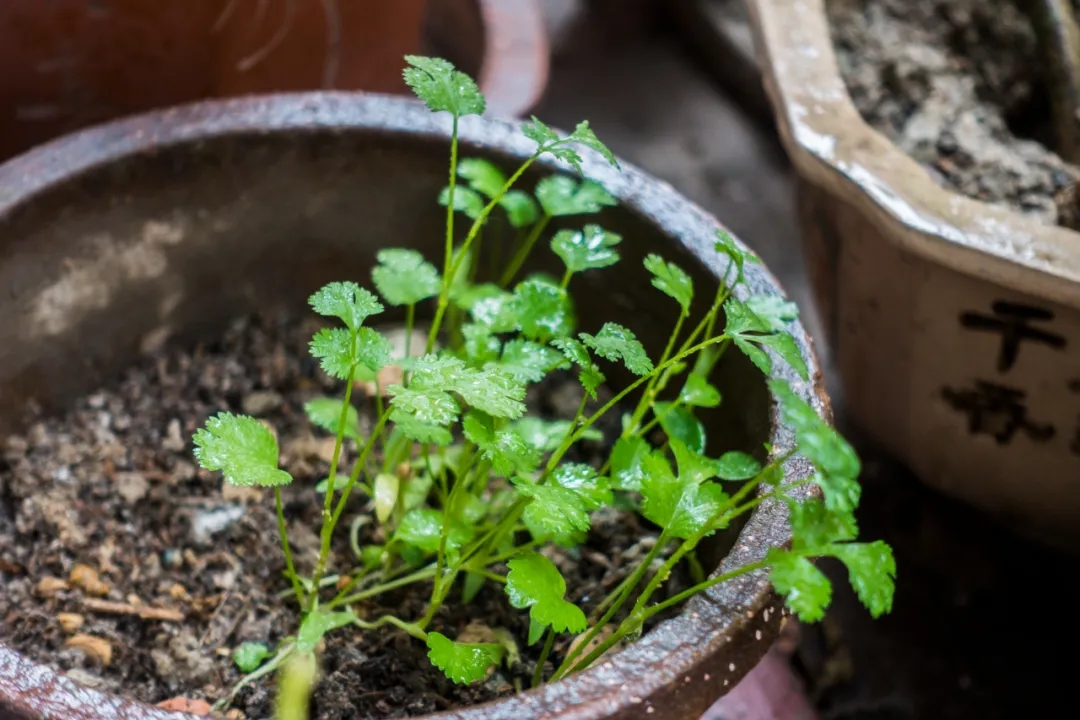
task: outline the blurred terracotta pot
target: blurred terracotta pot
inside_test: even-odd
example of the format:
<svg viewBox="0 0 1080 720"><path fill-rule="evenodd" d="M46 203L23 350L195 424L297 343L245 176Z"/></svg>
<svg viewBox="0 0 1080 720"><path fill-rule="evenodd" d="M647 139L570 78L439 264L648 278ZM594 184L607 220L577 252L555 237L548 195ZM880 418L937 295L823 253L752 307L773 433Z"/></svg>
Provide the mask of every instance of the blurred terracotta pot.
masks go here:
<svg viewBox="0 0 1080 720"><path fill-rule="evenodd" d="M784 142L799 179L801 224L811 278L843 385L844 404L859 425L933 487L970 502L1027 534L1065 546L1080 546L1080 234L1039 224L1010 210L969 199L939 187L915 161L864 122L853 104L837 67L823 0L750 0L765 83Z"/></svg>
<svg viewBox="0 0 1080 720"><path fill-rule="evenodd" d="M330 88L400 93L406 90L401 78L404 54L424 52L430 46L462 50L449 58L481 78L493 114L515 115L526 111L538 98L547 76L547 41L534 0L148 0L4 0L0 5L0 161L55 136L116 117L200 99L282 91Z"/></svg>

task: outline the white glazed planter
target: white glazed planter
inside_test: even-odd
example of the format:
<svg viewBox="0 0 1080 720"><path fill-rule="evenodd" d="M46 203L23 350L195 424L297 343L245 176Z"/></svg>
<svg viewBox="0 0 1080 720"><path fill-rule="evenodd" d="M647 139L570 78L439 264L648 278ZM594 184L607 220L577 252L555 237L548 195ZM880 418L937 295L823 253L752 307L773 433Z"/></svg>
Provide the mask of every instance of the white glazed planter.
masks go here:
<svg viewBox="0 0 1080 720"><path fill-rule="evenodd" d="M838 69L822 0L749 0L765 82L786 149L799 177L799 212L811 278L850 416L871 438L904 462L927 484L979 507L1024 533L1060 545L1080 547L1080 234L1061 228L1042 226L1011 211L969 199L938 187L918 164L864 122L853 105Z"/></svg>

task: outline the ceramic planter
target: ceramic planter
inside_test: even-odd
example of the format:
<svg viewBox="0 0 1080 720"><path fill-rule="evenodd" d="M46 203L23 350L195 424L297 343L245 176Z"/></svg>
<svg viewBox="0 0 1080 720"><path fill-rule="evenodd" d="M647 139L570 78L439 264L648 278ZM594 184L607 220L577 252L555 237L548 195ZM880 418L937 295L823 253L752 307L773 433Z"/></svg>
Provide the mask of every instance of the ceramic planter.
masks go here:
<svg viewBox="0 0 1080 720"><path fill-rule="evenodd" d="M547 78L548 46L536 0L304 0L117 0L95 4L82 0L6 0L0 4L0 161L62 133L121 116L200 99L282 91L329 89L406 92L401 73L402 55L427 51L426 45L450 46L444 54L479 79L493 112L511 117L526 112L538 99Z"/></svg>
<svg viewBox="0 0 1080 720"><path fill-rule="evenodd" d="M918 164L860 119L838 70L822 0L750 0L766 85L788 153L799 177L799 209L811 278L843 385L844 404L857 424L931 486L969 502L1027 534L1062 545L1080 546L1080 277L1080 234L1064 229L1039 225L1014 213L941 189Z"/></svg>
<svg viewBox="0 0 1080 720"><path fill-rule="evenodd" d="M432 258L442 251L444 212L434 201L445 181L450 121L409 100L373 95L313 93L208 102L117 121L52 142L0 166L0 435L15 427L20 407L33 396L47 408L62 408L67 398L89 391L168 338L191 339L223 329L230 318L256 308L301 307L309 291L331 279L368 278L376 251L388 245L410 245ZM460 720L651 718L695 720L762 658L779 628L782 604L760 571L716 588L610 661L558 683L496 703L439 715ZM631 325L654 354L663 346L671 320L668 306L653 301L642 259L654 250L686 264L705 298L726 265L712 247L718 222L663 184L628 166L618 172L590 154L585 169L621 202L598 220L626 237L620 272L585 274L576 293L602 302L579 302L580 325L587 330L609 320ZM166 718L167 713L85 689L0 646L0 717L92 718ZM726 402L708 421L721 451L738 448L753 452L769 441L782 453L794 440L778 419L763 376L740 354L731 353L721 362L717 380ZM720 570L752 562L790 539L785 507L769 500L755 509L743 528L731 530L710 554ZM528 156L535 146L510 123L467 117L461 125L463 156L480 155L510 166ZM829 413L814 355L803 328L793 332L814 382L785 376L826 418ZM746 268L752 293L782 293L769 272L757 264ZM544 160L522 180L525 187L564 167ZM788 466L788 481L806 477L811 469L800 461ZM535 268L554 268L555 255L536 252Z"/></svg>

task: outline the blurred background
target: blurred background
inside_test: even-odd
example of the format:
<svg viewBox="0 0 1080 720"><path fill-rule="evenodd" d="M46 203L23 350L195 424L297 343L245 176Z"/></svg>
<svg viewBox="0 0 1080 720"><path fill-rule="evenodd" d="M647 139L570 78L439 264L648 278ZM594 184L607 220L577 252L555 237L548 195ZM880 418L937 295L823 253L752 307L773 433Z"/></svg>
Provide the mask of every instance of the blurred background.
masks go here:
<svg viewBox="0 0 1080 720"><path fill-rule="evenodd" d="M809 332L821 339L798 237L794 181L761 88L749 26L739 0L393 0L396 13L371 13L371 4L386 0L217 0L191 3L136 1L3 0L7 8L0 30L0 105L15 108L0 124L0 160L61 133L118 115L195 99L265 91L327 87L401 92L400 56L411 51L445 55L479 79L494 114L535 114L563 128L584 117L617 154L671 184L710 212L761 255L801 309ZM895 609L889 617L872 622L841 580L830 615L819 625L788 629L772 656L708 715L711 720L1080 717L1072 705L1072 648L1078 638L1068 599L1072 559L1015 537L969 509L928 490L865 442L859 442L865 463L861 532L893 544L899 568ZM840 427L859 440L857 429L848 427L836 374L827 373ZM817 342L824 366L830 368L828 348ZM325 47L311 48L314 35L327 38Z"/></svg>

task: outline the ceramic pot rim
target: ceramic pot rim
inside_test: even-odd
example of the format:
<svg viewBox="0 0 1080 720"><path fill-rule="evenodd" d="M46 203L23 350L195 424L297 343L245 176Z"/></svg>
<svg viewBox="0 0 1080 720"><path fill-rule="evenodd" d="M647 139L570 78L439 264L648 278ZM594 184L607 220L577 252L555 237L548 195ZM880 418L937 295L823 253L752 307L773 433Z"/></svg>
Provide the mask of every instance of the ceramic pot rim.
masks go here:
<svg viewBox="0 0 1080 720"><path fill-rule="evenodd" d="M783 608L762 570L717 587L691 600L680 615L662 624L610 660L557 683L496 702L430 716L447 720L520 720L539 717L580 720L605 718L696 717L759 662L777 633ZM35 198L94 169L135 156L226 137L307 133L380 134L422 142L447 142L450 118L432 114L414 100L371 94L334 92L306 92L201 102L111 122L52 141L0 165L0 226ZM727 267L726 259L712 248L720 222L661 182L624 162L621 172L609 167L596 153L585 151L585 174L604 185L626 208L651 222L676 243L680 243L719 277ZM108 716L116 719L187 718L191 716L161 711L127 699L86 689L0 645L0 705L27 714L70 720ZM791 540L785 504L768 500L753 511L730 553L716 570L720 573L762 558L769 547L785 545ZM463 150L480 149L524 159L536 145L521 134L516 123L469 116L459 125ZM794 323L792 333L812 376L806 383L776 357L777 376L789 381L795 392L831 421L831 413L813 348L801 324ZM747 284L735 294L783 293L778 283L762 264L746 265ZM779 455L794 445L794 436L780 421L774 403L770 440ZM788 482L811 476L810 464L796 458L785 467ZM546 158L537 164L551 171L567 169L565 164ZM817 491L808 484L791 493L800 498Z"/></svg>
<svg viewBox="0 0 1080 720"><path fill-rule="evenodd" d="M1080 234L1066 228L1045 226L1014 211L972 199L938 186L914 160L865 122L853 104L838 67L823 0L752 0L748 3L766 86L788 155L803 176L816 185L831 187L846 201L873 217L891 241L906 251L959 272L975 276L1016 290L1080 308Z"/></svg>

